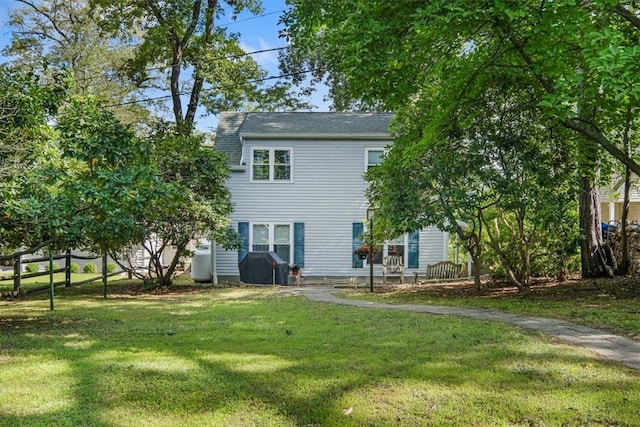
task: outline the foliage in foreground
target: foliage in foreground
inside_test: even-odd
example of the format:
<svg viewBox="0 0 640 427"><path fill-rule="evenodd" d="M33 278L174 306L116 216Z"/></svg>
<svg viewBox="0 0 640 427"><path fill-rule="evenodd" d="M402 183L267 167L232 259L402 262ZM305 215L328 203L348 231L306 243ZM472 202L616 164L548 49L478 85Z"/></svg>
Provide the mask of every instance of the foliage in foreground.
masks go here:
<svg viewBox="0 0 640 427"><path fill-rule="evenodd" d="M55 312L49 312L44 298L1 303L0 320L4 332L0 339L0 425L310 425L631 425L639 423L640 382L637 373L613 363L599 362L591 354L495 323L383 310L369 310L314 303L298 297L275 296L272 289L203 290L179 294L135 296L129 293L102 301L97 290L87 287L93 294L61 293Z"/></svg>
<svg viewBox="0 0 640 427"><path fill-rule="evenodd" d="M0 250L9 252L16 248L26 248L23 254L48 245L48 249L85 248L102 254L109 248L121 248L133 240L139 242L142 232L130 218L138 215L160 183L155 181L154 171L148 161L148 152L129 128L121 124L113 115L100 106L100 101L92 96L74 95L64 77L60 76L57 84L51 86L39 76L32 74L24 75L18 70L1 67L0 72L0 103L8 114L0 124L0 166L3 170L0 188ZM22 137L30 140L24 145Z"/></svg>
<svg viewBox="0 0 640 427"><path fill-rule="evenodd" d="M463 188L447 185L460 176L446 172L467 167L457 159L466 153L441 147L444 139L462 143L470 137L501 143L508 168L513 154L521 155L538 169L542 166L548 170L532 179L509 170L489 155L471 170L482 175L491 165L503 174L501 198L509 194L513 218L502 219L502 235L508 228L514 245L506 245L493 238L489 238L507 276L526 293L529 271L535 261L538 230L551 229L549 234L571 228L548 226L551 215L537 223L528 218L528 212L537 214L539 209L525 199L539 200L551 210L556 209L540 196L555 196L561 207L565 183L578 183L575 179L557 181L558 168L512 142L529 143L523 136L530 135L547 146L547 152L577 166L580 184L573 192L579 191L582 269L583 278L614 274L601 259L606 259L600 232L600 201L596 186L602 165L614 159L640 175L640 165L635 158L638 147L640 96L638 81L638 38L640 27L637 2L594 0L586 2L565 1L471 2L464 0L432 0L420 2L377 2L366 0L290 0L291 7L282 18L290 48L281 57L285 71L312 69L315 80L329 83L335 108L397 112L393 131L405 139L402 156L395 154L398 143L390 150L394 175L437 189L424 194L408 189L409 195L395 198L380 192L371 201L377 205L381 197L404 213L401 225L437 225L439 220L431 220L430 206L443 202L477 210L496 200L495 196L486 201L466 188L484 191L472 177L462 176ZM425 169L441 167L425 159L425 152L446 153L443 173L420 174ZM520 121L527 115L500 116L501 110L517 110L522 106L535 112L524 124ZM553 244L560 256L550 255L550 260L569 257L568 248ZM561 145L549 144L538 135L562 136ZM469 241L476 251L478 246L475 229ZM458 215L450 226L467 219ZM495 94L501 91L509 95L505 100ZM521 135L510 130L514 124ZM573 242L573 235L563 240ZM393 178L388 186L394 188Z"/></svg>
<svg viewBox="0 0 640 427"><path fill-rule="evenodd" d="M124 125L94 97L75 95L67 85L48 85L41 76L31 74L25 77L17 69L1 68L0 76L0 108L5 119L0 126L0 252L10 252L15 248L26 248L24 254L45 246L49 249L85 249L99 254L110 253L113 259L123 259L122 251L142 244L149 253L151 268L147 272L162 285L169 284L188 243L203 236L214 237L220 246L230 248L236 243L235 234L228 226L231 209L230 194L225 186L228 170L226 159L217 151L202 146L202 138L178 133L169 127L159 125L149 137L138 137L132 128ZM176 255L166 266L163 262L163 251L172 246ZM139 260L127 266L131 272L139 272ZM0 259L9 259L13 255L0 255ZM24 103L25 94L32 103ZM25 107L14 110L16 104Z"/></svg>
<svg viewBox="0 0 640 427"><path fill-rule="evenodd" d="M146 236L139 243L149 258L149 268L143 270L137 265L139 261L127 256L127 262L120 263L121 267L138 278L155 280L161 285L169 285L182 258L191 255L187 248L190 242L203 238L214 238L219 246L226 248L235 248L237 244L237 235L231 228L228 216L232 212L231 194L226 185L229 170L226 157L218 151L204 145L203 137L181 134L167 124L158 124L153 133L148 139L151 149L153 162L158 171L158 178L164 185L164 191L157 191L140 216L135 219ZM112 259L118 259L118 253L111 252Z"/></svg>

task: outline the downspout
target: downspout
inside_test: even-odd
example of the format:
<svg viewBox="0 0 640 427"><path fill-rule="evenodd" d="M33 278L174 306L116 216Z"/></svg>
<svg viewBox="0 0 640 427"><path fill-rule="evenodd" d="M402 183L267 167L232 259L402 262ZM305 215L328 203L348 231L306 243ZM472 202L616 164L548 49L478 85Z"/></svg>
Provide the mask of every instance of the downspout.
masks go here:
<svg viewBox="0 0 640 427"><path fill-rule="evenodd" d="M245 141L243 136L239 136L241 145L241 150L240 167L245 166L246 162L245 157Z"/></svg>
<svg viewBox="0 0 640 427"><path fill-rule="evenodd" d="M217 269L216 255L215 257L216 251L216 242L214 238L212 237L210 245L210 253L211 251L210 258L211 262L212 280L212 284L213 286L217 286L218 284Z"/></svg>
<svg viewBox="0 0 640 427"><path fill-rule="evenodd" d="M442 234L444 234L443 251L443 260L448 261L449 259L448 248L449 250L449 243L450 233L446 232Z"/></svg>

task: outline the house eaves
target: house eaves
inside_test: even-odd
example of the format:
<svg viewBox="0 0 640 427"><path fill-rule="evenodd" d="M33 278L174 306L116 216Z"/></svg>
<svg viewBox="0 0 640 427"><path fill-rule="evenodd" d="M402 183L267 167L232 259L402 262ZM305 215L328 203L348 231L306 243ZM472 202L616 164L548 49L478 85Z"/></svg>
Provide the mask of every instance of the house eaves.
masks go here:
<svg viewBox="0 0 640 427"><path fill-rule="evenodd" d="M369 134L365 133L356 134L350 133L241 133L239 135L241 139L288 139L327 140L393 140L393 137L388 133L373 133Z"/></svg>
<svg viewBox="0 0 640 427"><path fill-rule="evenodd" d="M393 141L393 137L389 130L389 124L394 114L389 113L312 112L289 113L285 112L222 112L219 118L214 147L228 156L230 166L232 171L244 171L245 140L341 140L345 141L366 140Z"/></svg>

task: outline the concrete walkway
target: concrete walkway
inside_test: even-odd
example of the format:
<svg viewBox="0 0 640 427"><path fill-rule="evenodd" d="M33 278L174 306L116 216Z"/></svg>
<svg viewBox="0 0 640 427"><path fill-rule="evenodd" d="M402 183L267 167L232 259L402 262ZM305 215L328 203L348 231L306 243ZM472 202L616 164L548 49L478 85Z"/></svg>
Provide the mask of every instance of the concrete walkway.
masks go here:
<svg viewBox="0 0 640 427"><path fill-rule="evenodd" d="M295 288L283 288L281 292L290 295L303 295L309 299L315 301L359 307L410 311L442 315L448 315L508 323L520 327L542 332L587 349L594 351L604 357L618 361L629 367L640 370L640 342L566 321L536 317L524 316L495 310L426 305L402 304L391 304L339 298L335 295L336 289L332 288L310 287L306 288L299 287Z"/></svg>

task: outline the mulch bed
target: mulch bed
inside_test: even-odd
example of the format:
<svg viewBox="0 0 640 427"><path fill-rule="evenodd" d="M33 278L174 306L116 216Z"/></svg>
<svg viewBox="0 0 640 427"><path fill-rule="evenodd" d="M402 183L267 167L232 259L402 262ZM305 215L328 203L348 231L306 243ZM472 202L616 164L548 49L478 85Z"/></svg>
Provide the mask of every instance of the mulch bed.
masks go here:
<svg viewBox="0 0 640 427"><path fill-rule="evenodd" d="M640 296L640 280L626 277L618 277L613 279L607 278L585 279L575 278L564 281L560 281L548 278L539 278L533 279L529 294L523 295L519 292L517 287L504 282L489 280L483 281L480 293L476 292L472 280L438 283L421 283L413 285L390 285L378 289L378 292L416 292L422 295L443 298L470 298L474 297L493 298L513 297L532 298L553 298L559 300L574 300L590 294L604 297L625 298L632 296Z"/></svg>

